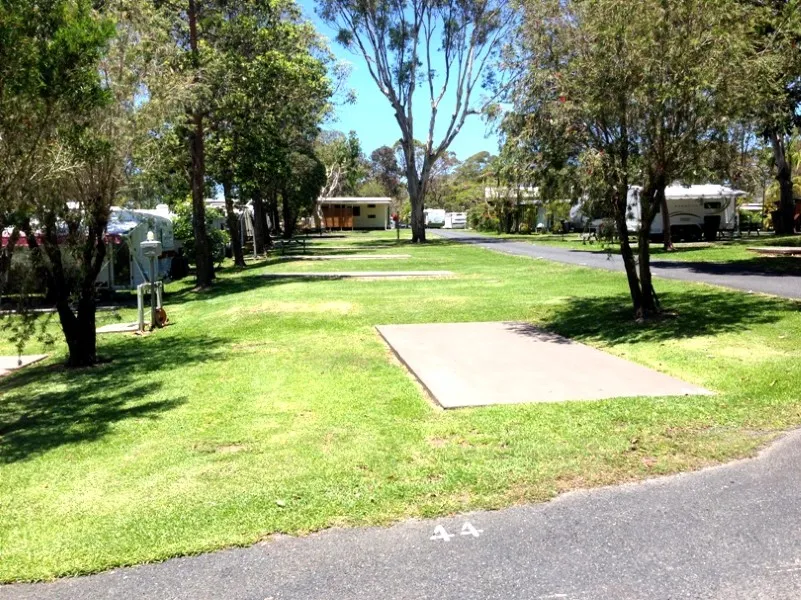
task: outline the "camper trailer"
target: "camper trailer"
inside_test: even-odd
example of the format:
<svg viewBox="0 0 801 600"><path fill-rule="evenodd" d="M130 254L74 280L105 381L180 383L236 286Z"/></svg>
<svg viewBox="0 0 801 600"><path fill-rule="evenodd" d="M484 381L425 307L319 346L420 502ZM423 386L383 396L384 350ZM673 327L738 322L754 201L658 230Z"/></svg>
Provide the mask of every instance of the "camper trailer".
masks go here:
<svg viewBox="0 0 801 600"><path fill-rule="evenodd" d="M443 209L424 209L425 221L426 228L441 228L445 226L446 211Z"/></svg>
<svg viewBox="0 0 801 600"><path fill-rule="evenodd" d="M666 201L669 212L671 236L676 240L691 241L698 241L702 238L712 242L717 238L718 232L734 232L737 227L737 199L747 194L721 185L707 184L687 186L676 185L668 186L665 191ZM627 222L630 231L639 231L641 215L640 195L642 188L633 187L629 190ZM660 239L664 232L661 214L657 214L651 226L651 236Z"/></svg>
<svg viewBox="0 0 801 600"><path fill-rule="evenodd" d="M173 226L168 207L160 204L156 210L146 210L112 207L107 230L108 253L97 279L97 285L111 289L135 289L139 284L149 281L149 259L145 257L141 249L141 243L147 239L148 232L152 231L155 239L162 243L162 253L156 262L157 278L164 279L169 275L172 259L177 249L173 233Z"/></svg>
<svg viewBox="0 0 801 600"><path fill-rule="evenodd" d="M737 227L737 198L744 197L746 193L720 185L707 184L687 186L677 185L668 186L665 191L670 220L671 235L673 239L685 241L698 241L703 238L713 242L719 232L734 232ZM628 190L627 201L627 227L632 234L640 231L641 217L641 199L642 187L633 186ZM587 202L582 202L570 208L570 225L577 229L596 229L603 220L603 215L586 213ZM663 222L661 214L657 214L652 223L650 233L653 238L660 239L663 235Z"/></svg>
<svg viewBox="0 0 801 600"><path fill-rule="evenodd" d="M467 225L467 214L463 212L449 212L445 214L444 226L443 227L447 229L465 229Z"/></svg>

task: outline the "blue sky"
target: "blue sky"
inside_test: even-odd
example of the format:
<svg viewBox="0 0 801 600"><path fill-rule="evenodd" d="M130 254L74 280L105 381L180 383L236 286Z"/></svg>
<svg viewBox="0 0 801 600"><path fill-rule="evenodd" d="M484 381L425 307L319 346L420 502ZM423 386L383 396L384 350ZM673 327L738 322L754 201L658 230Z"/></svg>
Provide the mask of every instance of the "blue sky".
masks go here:
<svg viewBox="0 0 801 600"><path fill-rule="evenodd" d="M383 145L393 145L400 137L400 132L389 104L372 79L362 57L347 50L333 40L337 33L319 20L315 12L315 0L299 0L305 16L314 23L318 30L330 40L330 48L338 58L351 64L351 74L347 86L355 90L357 98L354 104L337 107L335 120L325 125L325 129L336 129L345 132L356 131L365 154L369 156L371 151ZM481 117L474 115L467 118L464 126L450 148L462 160L482 150L497 154L498 148L497 136L489 130ZM427 88L420 88L415 97L415 131L417 139L423 139L427 131L429 117ZM437 130L441 134L434 139L438 142L446 125L444 117L449 117L454 104L452 98L446 96L440 106Z"/></svg>

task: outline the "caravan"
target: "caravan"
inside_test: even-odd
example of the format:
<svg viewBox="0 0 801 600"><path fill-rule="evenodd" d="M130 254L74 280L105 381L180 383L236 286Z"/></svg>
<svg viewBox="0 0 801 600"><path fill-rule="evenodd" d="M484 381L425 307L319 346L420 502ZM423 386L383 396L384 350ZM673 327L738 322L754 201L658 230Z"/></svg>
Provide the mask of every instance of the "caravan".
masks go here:
<svg viewBox="0 0 801 600"><path fill-rule="evenodd" d="M720 185L706 184L689 186L675 185L668 186L665 191L670 220L671 235L675 240L690 241L698 241L703 238L714 242L719 232L733 233L737 228L737 199L746 195L744 192ZM626 218L629 231L633 234L640 230L641 220L641 199L642 187L633 186L628 189ZM603 220L603 215L584 213L589 202L584 201L570 208L570 225L578 229L597 229ZM663 236L663 220L658 212L651 225L651 237L658 239Z"/></svg>
<svg viewBox="0 0 801 600"><path fill-rule="evenodd" d="M746 196L745 192L736 190L720 185L707 184L687 186L676 185L668 186L665 191L666 201L669 212L671 236L675 239L686 241L715 240L719 232L727 232L733 234L737 227L737 199ZM641 219L640 187L632 187L628 194L628 203L627 223L629 230L633 232L639 231ZM663 234L663 221L659 213L651 224L651 235L659 239Z"/></svg>
<svg viewBox="0 0 801 600"><path fill-rule="evenodd" d="M461 212L447 212L445 216L444 224L443 228L448 229L465 229L467 225L467 213Z"/></svg>
<svg viewBox="0 0 801 600"><path fill-rule="evenodd" d="M441 228L445 226L446 211L443 209L424 209L425 225L428 228Z"/></svg>
<svg viewBox="0 0 801 600"><path fill-rule="evenodd" d="M166 279L170 272L172 257L176 254L177 247L173 232L173 224L167 205L160 205L154 210L132 209L112 207L107 229L106 238L108 245L108 254L96 281L99 286L111 289L135 289L140 284L149 281L149 260L142 252L141 243L147 239L148 232L152 231L155 239L162 243L162 253L156 262L158 279Z"/></svg>

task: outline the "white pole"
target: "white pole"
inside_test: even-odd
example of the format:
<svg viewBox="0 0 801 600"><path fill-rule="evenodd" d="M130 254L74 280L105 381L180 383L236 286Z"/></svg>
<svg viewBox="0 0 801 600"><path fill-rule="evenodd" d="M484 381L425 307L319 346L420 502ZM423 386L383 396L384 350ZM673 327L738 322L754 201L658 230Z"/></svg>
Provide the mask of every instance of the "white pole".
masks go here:
<svg viewBox="0 0 801 600"><path fill-rule="evenodd" d="M139 331L144 331L144 283L137 286L137 300L138 322L138 327Z"/></svg>

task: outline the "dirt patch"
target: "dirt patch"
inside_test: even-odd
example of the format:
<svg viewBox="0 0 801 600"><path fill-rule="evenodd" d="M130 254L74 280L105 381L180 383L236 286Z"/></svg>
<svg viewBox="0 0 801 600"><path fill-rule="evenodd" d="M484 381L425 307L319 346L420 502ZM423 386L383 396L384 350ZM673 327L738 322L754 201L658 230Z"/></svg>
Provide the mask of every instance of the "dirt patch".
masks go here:
<svg viewBox="0 0 801 600"><path fill-rule="evenodd" d="M220 454L225 455L230 454L234 454L248 450L248 445L236 443L226 444L216 444L205 442L202 443L194 444L192 448L196 452L206 454Z"/></svg>
<svg viewBox="0 0 801 600"><path fill-rule="evenodd" d="M306 302L265 301L253 306L241 306L235 307L228 311L227 314L245 314L272 313L295 314L301 313L318 314L322 313L343 315L356 313L360 311L360 307L350 302L341 301L316 303Z"/></svg>

